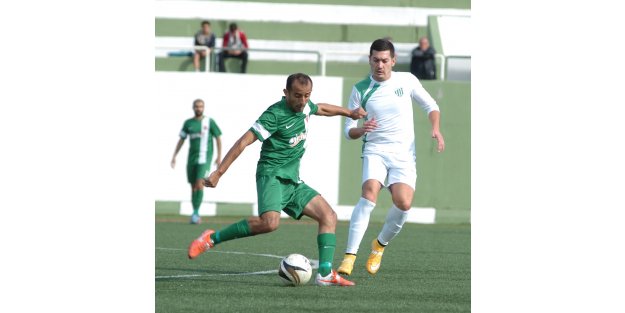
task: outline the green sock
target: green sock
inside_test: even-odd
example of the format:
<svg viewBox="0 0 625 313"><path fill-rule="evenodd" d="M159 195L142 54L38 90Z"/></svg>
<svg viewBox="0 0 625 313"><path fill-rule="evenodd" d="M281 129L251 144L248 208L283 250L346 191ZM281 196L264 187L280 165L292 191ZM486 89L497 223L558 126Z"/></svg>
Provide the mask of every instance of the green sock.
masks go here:
<svg viewBox="0 0 625 313"><path fill-rule="evenodd" d="M318 273L323 276L327 276L331 272L332 268L332 263L335 251L336 243L336 237L334 233L324 233L318 235L317 240L319 252L319 266Z"/></svg>
<svg viewBox="0 0 625 313"><path fill-rule="evenodd" d="M236 223L230 225L226 227L221 230L217 231L211 235L211 238L215 244L226 241L235 239L240 238L251 236L251 232L248 224L246 218Z"/></svg>
<svg viewBox="0 0 625 313"><path fill-rule="evenodd" d="M192 198L193 214L199 214L199 210L203 199L203 190L200 189L192 192Z"/></svg>

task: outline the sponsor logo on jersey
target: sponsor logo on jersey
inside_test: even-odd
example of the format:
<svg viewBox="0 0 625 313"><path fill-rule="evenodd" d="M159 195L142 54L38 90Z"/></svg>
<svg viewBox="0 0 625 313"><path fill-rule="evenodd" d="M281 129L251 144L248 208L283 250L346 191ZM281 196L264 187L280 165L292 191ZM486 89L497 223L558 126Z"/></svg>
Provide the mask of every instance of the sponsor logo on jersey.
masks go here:
<svg viewBox="0 0 625 313"><path fill-rule="evenodd" d="M295 147L300 141L305 140L307 136L306 132L303 132L294 137L290 138L289 143L290 147Z"/></svg>
<svg viewBox="0 0 625 313"><path fill-rule="evenodd" d="M288 125L287 124L286 129L288 129L292 127L295 123L294 123L290 125Z"/></svg>
<svg viewBox="0 0 625 313"><path fill-rule="evenodd" d="M400 88L395 90L395 93L398 97L402 97L403 93L403 88Z"/></svg>
<svg viewBox="0 0 625 313"><path fill-rule="evenodd" d="M190 135L189 133L189 138L192 139L194 139L201 138L202 134L203 133L191 133Z"/></svg>

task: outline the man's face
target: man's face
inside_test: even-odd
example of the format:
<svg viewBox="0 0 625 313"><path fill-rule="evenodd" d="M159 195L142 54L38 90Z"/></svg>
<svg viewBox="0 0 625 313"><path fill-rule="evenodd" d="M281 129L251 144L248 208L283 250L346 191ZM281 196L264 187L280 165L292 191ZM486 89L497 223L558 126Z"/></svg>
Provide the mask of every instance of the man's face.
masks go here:
<svg viewBox="0 0 625 313"><path fill-rule="evenodd" d="M309 100L312 90L312 85L309 81L307 84L303 84L296 80L291 84L291 90L283 89L286 99L287 104L292 111L297 112L302 112L305 106Z"/></svg>
<svg viewBox="0 0 625 313"><path fill-rule="evenodd" d="M429 41L427 38L422 38L420 41L419 48L420 46L421 50L427 50L429 47L430 46Z"/></svg>
<svg viewBox="0 0 625 313"><path fill-rule="evenodd" d="M204 103L200 101L199 101L195 103L194 102L193 109L196 117L200 117L203 115L204 107Z"/></svg>
<svg viewBox="0 0 625 313"><path fill-rule="evenodd" d="M211 26L207 24L203 24L205 25L202 25L202 32L205 34L209 34L211 31Z"/></svg>
<svg viewBox="0 0 625 313"><path fill-rule="evenodd" d="M391 57L390 50L380 51L372 50L371 56L369 58L369 63L371 68L371 72L373 77L376 81L385 81L391 77L392 67L395 65L396 59L395 57Z"/></svg>

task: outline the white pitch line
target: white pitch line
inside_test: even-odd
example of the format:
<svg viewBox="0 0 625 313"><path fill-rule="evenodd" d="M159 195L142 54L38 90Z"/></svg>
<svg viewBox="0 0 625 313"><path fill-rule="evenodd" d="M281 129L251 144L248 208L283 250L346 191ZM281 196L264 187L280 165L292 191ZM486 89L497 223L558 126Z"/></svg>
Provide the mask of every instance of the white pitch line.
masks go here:
<svg viewBox="0 0 625 313"><path fill-rule="evenodd" d="M269 274L278 273L278 270L270 270L266 271L251 272L237 273L232 273L210 274L196 274L180 275L160 276L156 276L156 279L171 278L177 278L198 277L223 276L232 276L253 275L258 275Z"/></svg>
<svg viewBox="0 0 625 313"><path fill-rule="evenodd" d="M268 270L266 271L247 272L241 273L232 273L210 274L194 274L178 275L158 276L154 277L157 279L172 278L181 278L200 277L223 276L232 276L255 275L260 275L278 273L278 270ZM242 255L249 255L260 256L283 259L286 256L281 256L269 254L262 254L246 252L228 251L209 250L208 252L215 253L235 254ZM187 249L176 248L172 248L156 247L157 250L181 251L185 251ZM317 269L319 264L318 260L310 259L312 269Z"/></svg>

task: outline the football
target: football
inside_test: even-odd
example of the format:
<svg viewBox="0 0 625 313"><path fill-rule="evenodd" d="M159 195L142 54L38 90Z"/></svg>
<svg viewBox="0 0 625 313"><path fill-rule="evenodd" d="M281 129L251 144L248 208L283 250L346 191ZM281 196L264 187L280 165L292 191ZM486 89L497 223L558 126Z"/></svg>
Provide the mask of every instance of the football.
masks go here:
<svg viewBox="0 0 625 313"><path fill-rule="evenodd" d="M279 276L284 284L288 285L297 286L306 284L310 279L312 275L312 269L311 264L309 259L304 256L300 254L290 254L282 259L280 263L279 270Z"/></svg>

